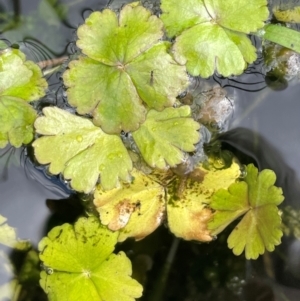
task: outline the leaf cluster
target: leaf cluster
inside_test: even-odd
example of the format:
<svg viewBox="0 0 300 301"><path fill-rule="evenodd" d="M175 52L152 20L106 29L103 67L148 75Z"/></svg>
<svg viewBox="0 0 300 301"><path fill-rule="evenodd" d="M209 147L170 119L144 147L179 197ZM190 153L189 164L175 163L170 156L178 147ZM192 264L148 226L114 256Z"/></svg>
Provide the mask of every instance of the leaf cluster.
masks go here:
<svg viewBox="0 0 300 301"><path fill-rule="evenodd" d="M120 232L119 241L123 241L129 237L133 237L138 241L153 232L162 222L166 221L171 232L177 236L186 240L192 240L206 242L211 241L213 237L207 227L207 223L211 216L212 212L207 206L210 202L212 196L217 190L221 188L225 189L235 182L240 175L240 165L234 160L229 168L223 169L218 169L211 167L207 170L201 162L192 172L183 176L177 176L172 170L164 171L156 171L147 175L135 169L132 173L134 179L132 183L122 183L119 187L105 192L100 185L97 186L94 195L94 203L100 215L101 222L111 230Z"/></svg>

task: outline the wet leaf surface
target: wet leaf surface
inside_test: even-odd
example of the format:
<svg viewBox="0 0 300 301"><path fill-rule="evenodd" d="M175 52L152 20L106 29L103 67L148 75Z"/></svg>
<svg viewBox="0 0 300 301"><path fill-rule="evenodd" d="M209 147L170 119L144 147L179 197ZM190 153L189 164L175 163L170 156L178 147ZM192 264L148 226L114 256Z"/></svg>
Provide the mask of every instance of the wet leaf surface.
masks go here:
<svg viewBox="0 0 300 301"><path fill-rule="evenodd" d="M129 172L132 168L132 163L127 151L119 136L106 134L98 127L94 126L92 122L85 118L73 115L68 112L55 107L48 107L43 109L44 116L37 119L35 123L36 131L44 136L34 141L33 146L35 150L35 155L38 161L42 164L50 164L49 171L53 174L57 174L62 173L66 179L70 179L72 187L76 190L88 193L94 188L100 174L101 180L101 186L105 189L111 189L117 186L120 179L126 181L130 180Z"/></svg>

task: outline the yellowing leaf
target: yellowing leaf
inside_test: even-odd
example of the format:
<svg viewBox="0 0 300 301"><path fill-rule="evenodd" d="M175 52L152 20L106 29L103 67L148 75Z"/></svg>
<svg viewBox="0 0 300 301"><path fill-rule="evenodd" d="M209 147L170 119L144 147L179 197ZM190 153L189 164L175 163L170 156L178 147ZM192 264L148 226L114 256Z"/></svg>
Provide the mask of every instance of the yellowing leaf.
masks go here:
<svg viewBox="0 0 300 301"><path fill-rule="evenodd" d="M212 168L209 170L203 168L202 164L196 167L187 177L175 180L168 185L168 193L167 214L169 227L172 233L186 240L209 241L213 238L207 226L207 222L211 218L212 212L207 206L210 202L214 192L221 188L228 188L240 175L240 165L234 160L232 164L228 169L216 169Z"/></svg>
<svg viewBox="0 0 300 301"><path fill-rule="evenodd" d="M28 250L31 246L30 242L25 240L21 240L17 238L16 230L15 229L11 227L6 223L7 219L1 215L0 216L0 244L2 244L11 248L19 250Z"/></svg>
<svg viewBox="0 0 300 301"><path fill-rule="evenodd" d="M281 224L281 219L277 207L284 199L281 188L275 187L276 176L273 171L266 169L259 173L253 164L247 165L247 175L245 178L245 182L241 182L233 184L227 190L221 189L214 194L211 202L210 207L216 211L208 225L213 235L220 233L227 225L237 218L245 214L242 219L229 236L228 241L228 246L233 249L233 254L240 255L245 250L246 259L255 259L266 250L273 251L275 246L280 244L280 239L282 235Z"/></svg>
<svg viewBox="0 0 300 301"><path fill-rule="evenodd" d="M133 183L123 183L120 187L107 191L103 191L99 185L96 189L94 196L94 203L100 215L101 222L113 231L120 230L119 241L123 241L129 237L133 237L137 240L141 239L153 232L161 223L164 215L165 207L165 191L163 186L152 180L146 175L134 169L132 173L133 179Z"/></svg>
<svg viewBox="0 0 300 301"><path fill-rule="evenodd" d="M186 64L188 72L195 76L199 75L203 77L208 77L213 74L215 70L224 76L235 75L241 74L246 67L248 63L252 63L256 58L256 50L246 35L256 31L264 26L264 22L268 17L267 0L234 0L230 1L218 0L193 0L189 1L181 0L162 0L161 6L163 13L161 17L165 25L169 37L177 35L173 51L176 61L182 64Z"/></svg>
<svg viewBox="0 0 300 301"><path fill-rule="evenodd" d="M199 141L200 137L198 130L200 127L199 123L195 122L190 116L190 108L187 106L183 106L178 108L166 108L163 112L158 112L154 110L149 111L145 123L136 131L131 133L145 161L152 167L156 167L163 169L168 166L174 166L182 162L184 156L184 152L191 152L195 150L195 144Z"/></svg>
<svg viewBox="0 0 300 301"><path fill-rule="evenodd" d="M24 143L26 144L32 141L33 135L33 123L36 118L35 110L28 104L25 102L36 100L43 96L44 96L47 85L46 81L43 79L41 71L37 65L30 61L25 61L25 56L21 51L14 49L7 49L0 52L0 148L4 148L9 143L15 147L19 147Z"/></svg>
<svg viewBox="0 0 300 301"><path fill-rule="evenodd" d="M129 181L130 177L129 172L132 168L132 163L128 153L120 138L115 135L107 135L99 128L93 125L91 121L87 119L73 115L66 111L53 107L48 107L43 109L44 116L37 119L35 123L36 131L44 136L34 141L33 145L37 160L42 164L50 164L49 171L53 174L63 173L64 177L71 180L71 185L75 190L89 193L94 187L100 175L101 186L105 189L111 189L117 186L120 180Z"/></svg>
<svg viewBox="0 0 300 301"><path fill-rule="evenodd" d="M160 41L163 36L163 24L159 18L153 15L137 2L124 6L119 15L108 9L98 12L94 12L88 17L83 25L79 27L77 33L79 38L77 45L87 57L81 57L77 60L71 62L68 69L63 76L67 91L69 103L77 108L79 114L93 113L94 123L102 128L106 133L120 133L122 129L126 132L137 130L140 124L144 122L148 108L159 110L173 105L177 97L188 85L188 78L184 66L178 64L169 53L170 43Z"/></svg>
<svg viewBox="0 0 300 301"><path fill-rule="evenodd" d="M291 9L280 9L279 7L275 7L273 10L273 13L275 17L278 21L290 23L300 23L300 6L296 6Z"/></svg>
<svg viewBox="0 0 300 301"><path fill-rule="evenodd" d="M50 301L57 300L88 300L111 301L121 300L128 301L133 301L142 295L142 286L130 277L132 272L130 261L123 252L117 254L112 254L113 250L118 238L118 232L113 232L102 226L96 218L90 217L89 219L81 218L76 222L74 226L67 224L54 228L49 232L47 237L43 238L39 245L40 257L46 269L41 274L40 284L47 294Z"/></svg>

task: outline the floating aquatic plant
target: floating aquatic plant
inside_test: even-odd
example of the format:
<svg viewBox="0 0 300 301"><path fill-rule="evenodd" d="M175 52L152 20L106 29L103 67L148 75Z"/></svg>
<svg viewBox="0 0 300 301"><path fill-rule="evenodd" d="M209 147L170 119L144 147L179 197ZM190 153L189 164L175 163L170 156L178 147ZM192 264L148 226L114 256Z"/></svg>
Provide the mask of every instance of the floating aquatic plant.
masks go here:
<svg viewBox="0 0 300 301"><path fill-rule="evenodd" d="M38 99L45 95L45 90L47 87L47 82L42 76L41 70L37 65L30 61L26 61L25 55L20 51L16 49L6 49L0 52L0 148L4 148L9 143L13 146L20 147L23 143L26 144L31 142L33 138L33 124L36 118L36 111L27 103Z"/></svg>
<svg viewBox="0 0 300 301"><path fill-rule="evenodd" d="M216 170L215 168L205 169L201 163L190 173L183 177L179 177L170 170L146 175L141 172L137 171L132 172L134 179L132 183L125 183L119 187L109 191L105 191L98 185L94 195L94 203L100 215L100 221L110 229L120 231L119 241L123 241L130 236L136 239L141 239L151 233L166 219L171 232L177 236L187 240L211 241L212 237L207 227L207 223L211 216L212 212L207 206L213 193L221 188L225 189L230 185L235 182L240 175L240 165L234 160L229 168Z"/></svg>
<svg viewBox="0 0 300 301"><path fill-rule="evenodd" d="M173 48L174 57L179 64L186 64L188 72L195 76L200 76L206 78L210 76L216 71L223 76L238 75L242 73L247 66L247 63L252 63L256 58L256 49L246 35L252 32L255 32L264 26L264 22L268 17L267 0L256 0L252 1L244 0L234 0L230 1L216 0L193 0L189 1L181 0L161 0L161 8L163 12L161 18L165 25L168 36L176 38Z"/></svg>
<svg viewBox="0 0 300 301"><path fill-rule="evenodd" d="M63 75L64 82L67 88L68 102L77 108L79 114L92 114L94 123L99 126L107 133L117 133L137 130L146 118L147 110L152 108L160 111L164 108L173 105L177 95L183 91L188 85L188 80L184 65L178 64L168 52L171 43L161 41L164 34L162 21L147 10L136 1L123 7L119 15L109 9L92 13L78 29L77 33L78 37L77 45L86 56L81 56L78 60L70 61L69 68Z"/></svg>
<svg viewBox="0 0 300 301"><path fill-rule="evenodd" d="M50 301L55 300L96 300L103 301L116 300L133 301L141 296L142 292L142 286L135 280L130 277L132 272L130 261L122 251L117 254L112 253L117 242L118 238L118 232L113 232L102 226L97 218L91 217L87 218L80 218L74 225L66 224L53 228L48 235L39 242L40 258L46 270L41 272L41 277L40 284L47 294Z"/></svg>
<svg viewBox="0 0 300 301"><path fill-rule="evenodd" d="M259 173L256 167L252 164L247 166L247 174L243 181L235 183L228 187L229 190L221 189L215 193L209 205L212 209L216 210L208 226L214 236L219 233L233 221L242 216L244 216L239 223L234 229L228 238L228 246L232 249L234 254L239 255L245 250L245 255L247 259L255 259L260 255L264 253L265 249L269 251L273 251L276 245L280 244L282 234L280 214L277 207L284 199L281 188L274 186L277 177L273 171L266 169Z"/></svg>
<svg viewBox="0 0 300 301"><path fill-rule="evenodd" d="M100 175L101 186L106 190L111 189L119 185L119 180L130 182L130 172L132 168L132 163L127 150L119 136L106 134L89 119L74 115L57 107L48 107L43 109L44 115L38 118L35 123L37 133L44 135L33 142L36 157L40 164L50 164L49 171L53 174L62 173L66 179L70 179L72 187L76 190L88 193L94 188ZM179 108L168 108L161 112L149 111L145 124L137 131L132 134L145 159L150 165L165 168L169 165L174 166L182 161L185 151L193 151L200 137L198 132L199 124L190 117L190 107L181 107ZM148 150L153 150L153 154L149 153ZM169 152L164 152L167 148Z"/></svg>
<svg viewBox="0 0 300 301"><path fill-rule="evenodd" d="M66 179L71 179L71 185L75 190L89 193L95 186L100 174L101 178L101 184L104 189L111 189L118 185L119 179L126 181L130 181L130 177L129 172L132 168L132 163L128 153L119 136L106 134L100 128L95 126L91 120L77 116L56 107L48 107L43 109L44 116L37 119L35 123L36 131L44 136L36 140L32 144L35 150L35 155L38 161L42 164L50 164L49 171L53 174L57 174L62 173ZM51 147L55 144L55 148Z"/></svg>

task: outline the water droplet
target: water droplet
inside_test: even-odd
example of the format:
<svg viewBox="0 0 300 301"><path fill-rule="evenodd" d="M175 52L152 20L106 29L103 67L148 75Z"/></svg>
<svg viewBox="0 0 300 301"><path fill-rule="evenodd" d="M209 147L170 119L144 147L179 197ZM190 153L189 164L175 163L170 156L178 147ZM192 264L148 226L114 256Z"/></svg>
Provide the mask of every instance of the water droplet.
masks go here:
<svg viewBox="0 0 300 301"><path fill-rule="evenodd" d="M54 272L52 268L46 268L46 273L49 275L53 274L53 272Z"/></svg>
<svg viewBox="0 0 300 301"><path fill-rule="evenodd" d="M83 138L81 135L78 135L76 138L76 139L78 142L82 142Z"/></svg>
<svg viewBox="0 0 300 301"><path fill-rule="evenodd" d="M108 159L113 160L114 159L116 155L113 153L108 155Z"/></svg>

